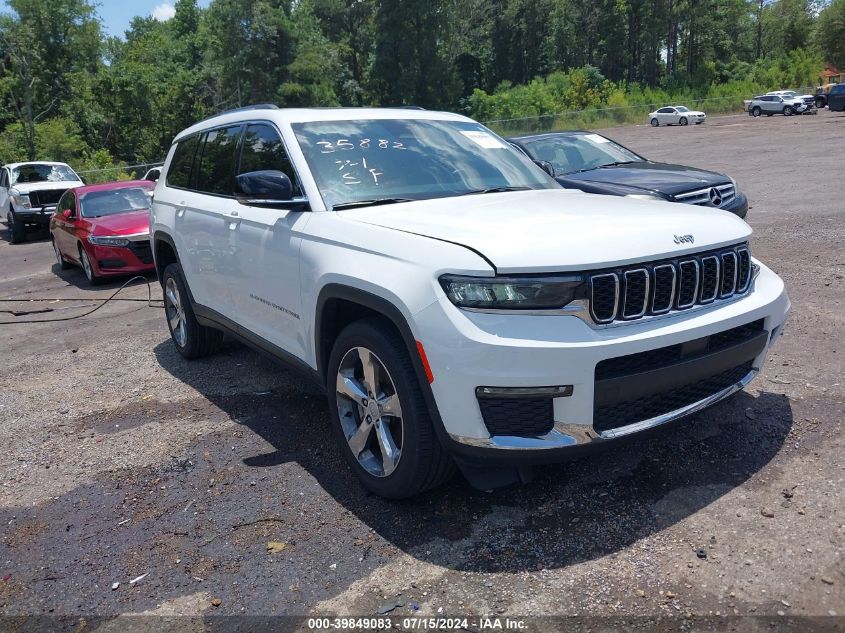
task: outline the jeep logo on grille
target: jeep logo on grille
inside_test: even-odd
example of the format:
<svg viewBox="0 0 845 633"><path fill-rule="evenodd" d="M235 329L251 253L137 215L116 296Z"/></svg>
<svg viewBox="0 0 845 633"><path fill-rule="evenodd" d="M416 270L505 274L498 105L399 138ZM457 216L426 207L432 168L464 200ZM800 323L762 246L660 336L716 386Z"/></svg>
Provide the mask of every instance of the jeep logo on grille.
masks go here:
<svg viewBox="0 0 845 633"><path fill-rule="evenodd" d="M694 242L694 237L690 233L686 235L674 235L674 242L677 244L682 244L686 243L693 244Z"/></svg>

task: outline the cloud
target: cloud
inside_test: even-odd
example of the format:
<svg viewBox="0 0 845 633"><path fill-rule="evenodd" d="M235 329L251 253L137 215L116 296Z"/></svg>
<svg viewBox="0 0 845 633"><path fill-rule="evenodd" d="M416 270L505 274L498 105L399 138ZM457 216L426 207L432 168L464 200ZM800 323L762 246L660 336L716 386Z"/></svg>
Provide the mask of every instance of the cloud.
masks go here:
<svg viewBox="0 0 845 633"><path fill-rule="evenodd" d="M166 21L174 17L175 13L175 7L171 4L165 2L154 7L151 13L152 18L162 22Z"/></svg>

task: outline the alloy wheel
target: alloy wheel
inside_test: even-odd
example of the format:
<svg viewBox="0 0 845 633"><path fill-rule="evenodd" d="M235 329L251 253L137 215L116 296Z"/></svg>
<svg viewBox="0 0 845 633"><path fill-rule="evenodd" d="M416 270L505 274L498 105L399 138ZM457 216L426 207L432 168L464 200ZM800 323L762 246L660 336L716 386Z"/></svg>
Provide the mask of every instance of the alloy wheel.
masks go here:
<svg viewBox="0 0 845 633"><path fill-rule="evenodd" d="M394 382L381 360L369 348L355 347L348 350L343 357L338 368L336 382L337 408L344 436L350 449L360 465L370 474L377 477L386 477L395 471L401 458L404 429L401 406Z"/></svg>
<svg viewBox="0 0 845 633"><path fill-rule="evenodd" d="M81 249L80 251L82 267L86 276L89 281L93 282L94 278L94 274L92 266L85 250Z"/></svg>
<svg viewBox="0 0 845 633"><path fill-rule="evenodd" d="M62 256L58 246L54 240L52 240L52 243L57 262L61 268L64 264L64 260Z"/></svg>
<svg viewBox="0 0 845 633"><path fill-rule="evenodd" d="M168 277L166 282L164 295L165 301L166 317L168 320L173 337L179 347L184 347L187 340L187 330L184 310L178 288L173 277Z"/></svg>

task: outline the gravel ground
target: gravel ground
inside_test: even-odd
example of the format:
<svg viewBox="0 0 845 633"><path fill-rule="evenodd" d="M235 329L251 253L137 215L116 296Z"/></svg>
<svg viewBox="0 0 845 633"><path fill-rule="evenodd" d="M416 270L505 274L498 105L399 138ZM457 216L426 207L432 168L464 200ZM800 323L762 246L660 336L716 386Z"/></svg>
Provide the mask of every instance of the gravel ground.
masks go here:
<svg viewBox="0 0 845 633"><path fill-rule="evenodd" d="M461 478L418 498L396 504L368 495L357 485L331 440L324 398L312 386L235 343L214 357L187 364L174 351L160 310L141 301L113 303L83 319L47 324L5 324L0 331L0 559L0 613L6 616L53 616L44 626L72 630L127 630L122 614L251 615L375 614L398 603L391 615L561 615L625 619L622 628L661 627L670 630L711 626L720 630L845 629L845 462L843 455L845 211L840 203L845 116L822 111L818 116L761 118L725 117L687 128L626 127L604 132L647 157L721 170L735 177L752 202L753 251L785 278L794 305L790 322L762 374L742 393L666 433L570 463L539 469L533 484L488 493L472 490ZM0 247L0 297L78 298L78 302L0 303L0 322L66 317L90 310L90 299L109 296L119 283L91 290L80 270L58 271L44 239L11 247L4 231ZM146 285L121 292L120 297L146 299ZM32 620L7 620L0 628L25 628ZM52 312L15 316L5 310L46 309ZM577 624L602 630L601 621L571 620Z"/></svg>

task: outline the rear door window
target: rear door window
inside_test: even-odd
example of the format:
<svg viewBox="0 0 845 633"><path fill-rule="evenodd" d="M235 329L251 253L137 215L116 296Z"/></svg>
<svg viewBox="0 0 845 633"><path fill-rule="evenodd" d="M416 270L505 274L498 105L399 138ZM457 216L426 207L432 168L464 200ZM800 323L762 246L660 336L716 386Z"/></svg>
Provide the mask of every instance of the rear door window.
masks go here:
<svg viewBox="0 0 845 633"><path fill-rule="evenodd" d="M230 127L211 130L205 134L198 158L194 187L197 191L219 195L232 195L236 164L236 154L242 126L238 125Z"/></svg>
<svg viewBox="0 0 845 633"><path fill-rule="evenodd" d="M247 128L243 138L241 159L238 174L267 170L281 171L289 177L293 187L293 195L297 197L301 196L301 189L299 185L297 176L289 159L281 136L275 128L268 124L251 124Z"/></svg>
<svg viewBox="0 0 845 633"><path fill-rule="evenodd" d="M168 186L184 188L189 188L191 183L192 167L194 161L194 157L198 144L199 136L192 136L179 142L177 146L167 174L166 182Z"/></svg>

